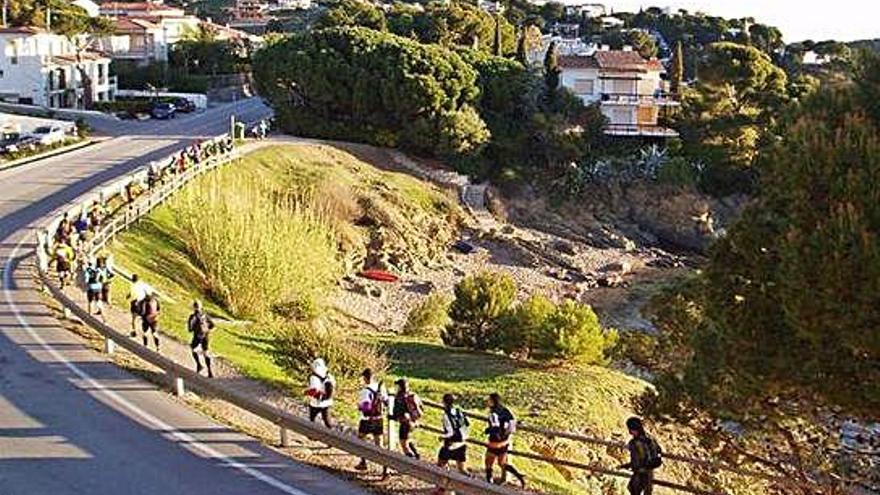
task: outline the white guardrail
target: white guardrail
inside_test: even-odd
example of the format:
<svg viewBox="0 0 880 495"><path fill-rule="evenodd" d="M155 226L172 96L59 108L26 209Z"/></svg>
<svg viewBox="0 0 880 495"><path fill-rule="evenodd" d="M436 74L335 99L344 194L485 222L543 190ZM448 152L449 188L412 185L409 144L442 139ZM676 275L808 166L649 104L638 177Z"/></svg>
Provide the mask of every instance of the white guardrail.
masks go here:
<svg viewBox="0 0 880 495"><path fill-rule="evenodd" d="M46 223L37 236L37 263L39 278L55 299L74 315L105 337L105 351L113 353L117 345L165 372L167 383L181 393L186 382L188 388L223 400L275 424L280 428L283 436L289 431L376 463L433 485L464 494L486 494L511 495L523 492L493 484L421 461L409 458L397 452L381 448L350 435L325 428L304 418L222 386L217 382L197 374L192 370L142 346L90 314L61 290L49 273L50 254L55 230L65 214L72 220L76 218L96 201L105 203L120 196L126 201L92 238L77 250L89 256L97 252L115 235L157 206L191 180L208 171L230 162L239 156L227 134L202 142L205 157L182 172L173 174L170 179L150 189L146 187L149 165L97 189L79 198L78 205L63 211ZM174 161L180 157L178 153L153 163L165 170L174 166ZM133 198L133 189L144 187L144 193Z"/></svg>
<svg viewBox="0 0 880 495"><path fill-rule="evenodd" d="M142 346L90 314L61 290L49 274L50 251L57 226L66 213L71 220L86 212L95 201L106 204L115 198L122 198L124 202L96 234L79 249L81 258L92 256L117 234L159 205L191 180L240 156L227 133L201 143L203 157L181 172L172 173L168 179L168 172L175 169L182 153L175 153L98 188L80 198L78 205L61 212L49 221L37 235L37 262L40 279L54 297L68 310L105 337L105 349L109 354L118 345L165 372L170 386L182 394L185 381L194 390L222 399L277 425L283 438L291 431L429 483L464 494L513 494L521 492L419 461L360 440L355 437L324 428L301 417L220 386L215 382ZM511 455L560 466L616 477L628 477L629 473L600 466L544 456L529 452L512 451ZM778 477L751 470L734 467L711 461L666 453L666 459L700 466L710 472L725 471L748 477L780 482ZM519 430L550 439L561 438L608 448L625 449L623 443L522 424ZM655 478L654 485L697 495L724 495L717 491L707 490ZM166 179L148 188L148 171L151 165ZM468 412L470 418L486 421L484 416ZM469 443L486 447L485 443L469 438ZM438 403L427 402L428 407L440 407ZM142 189L144 193L137 195L133 191ZM432 432L432 427L422 426Z"/></svg>

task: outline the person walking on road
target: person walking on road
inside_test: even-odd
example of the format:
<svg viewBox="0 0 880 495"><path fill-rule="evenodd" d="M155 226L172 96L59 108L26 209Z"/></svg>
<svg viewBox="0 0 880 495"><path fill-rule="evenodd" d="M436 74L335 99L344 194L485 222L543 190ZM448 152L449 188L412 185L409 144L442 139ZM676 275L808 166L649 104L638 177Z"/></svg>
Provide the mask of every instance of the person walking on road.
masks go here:
<svg viewBox="0 0 880 495"><path fill-rule="evenodd" d="M143 345L148 348L148 334L152 334L153 340L158 353L160 345L159 336L159 325L160 305L157 295L150 291L141 302L141 317L143 337Z"/></svg>
<svg viewBox="0 0 880 495"><path fill-rule="evenodd" d="M336 385L334 377L330 374L324 359L318 358L311 363L311 373L305 394L308 398L309 418L313 423L320 414L324 425L328 428L332 428L330 417L330 409L333 404L333 395Z"/></svg>
<svg viewBox="0 0 880 495"><path fill-rule="evenodd" d="M99 279L102 283L101 294L101 302L105 305L110 305L110 291L112 279L115 278L109 258L106 256L99 256L97 259L97 268Z"/></svg>
<svg viewBox="0 0 880 495"><path fill-rule="evenodd" d="M204 355L205 363L207 370L207 376L213 379L213 374L209 349L209 336L215 325L209 315L204 312L201 301L195 300L193 303L193 312L189 317L187 321L187 329L192 335L190 346L194 360L196 364L196 373L199 374L203 368L199 356L199 351Z"/></svg>
<svg viewBox="0 0 880 495"><path fill-rule="evenodd" d="M142 315L142 303L151 289L146 283L140 280L137 274L133 274L131 280L131 285L129 290L128 299L130 304L131 324L131 328L130 337L136 337L136 325L137 321Z"/></svg>
<svg viewBox="0 0 880 495"><path fill-rule="evenodd" d="M502 404L501 396L496 393L491 393L488 399L489 412L488 425L485 432L488 436L487 448L485 458L486 479L488 483L493 483L493 469L496 462L501 469L501 475L500 484L505 483L508 472L515 476L524 489L525 485L525 478L517 469L508 463L508 452L511 446L513 433L516 429L516 419L508 408Z"/></svg>
<svg viewBox="0 0 880 495"><path fill-rule="evenodd" d="M653 471L662 465L662 450L655 440L646 433L641 419L637 417L631 417L625 423L632 438L627 445L630 456L630 462L619 467L623 469L628 469L633 471L627 487L630 495L652 495L653 477Z"/></svg>
<svg viewBox="0 0 880 495"><path fill-rule="evenodd" d="M442 399L444 408L442 423L442 433L440 437L442 444L438 456L438 466L446 467L450 461L454 461L459 471L463 474L468 474L466 469L467 451L466 441L468 437L469 423L468 419L462 410L455 405L456 400L453 394L445 394ZM434 493L444 493L444 489L440 488Z"/></svg>
<svg viewBox="0 0 880 495"><path fill-rule="evenodd" d="M391 417L399 423L398 434L398 438L402 451L405 455L416 459L420 459L420 455L415 444L411 439L411 433L423 415L423 409L422 402L416 394L409 391L407 380L403 378L396 380L397 391L393 399Z"/></svg>
<svg viewBox="0 0 880 495"><path fill-rule="evenodd" d="M70 279L75 258L75 252L71 246L67 243L61 242L57 242L55 248L54 252L55 268L58 275L60 288L64 289L68 280Z"/></svg>
<svg viewBox="0 0 880 495"><path fill-rule="evenodd" d="M387 393L381 383L374 381L372 370L368 368L362 372L362 376L364 385L359 394L358 401L358 408L361 414L358 430L358 438L363 439L371 435L375 444L381 447L384 430L383 412L388 400ZM367 469L366 459L362 458L355 469L362 471Z"/></svg>
<svg viewBox="0 0 880 495"><path fill-rule="evenodd" d="M87 304L87 309L89 314L101 314L102 310L101 293L102 295L103 285L101 281L101 276L96 262L91 261L83 268L83 282L86 288ZM97 311L93 312L94 307Z"/></svg>

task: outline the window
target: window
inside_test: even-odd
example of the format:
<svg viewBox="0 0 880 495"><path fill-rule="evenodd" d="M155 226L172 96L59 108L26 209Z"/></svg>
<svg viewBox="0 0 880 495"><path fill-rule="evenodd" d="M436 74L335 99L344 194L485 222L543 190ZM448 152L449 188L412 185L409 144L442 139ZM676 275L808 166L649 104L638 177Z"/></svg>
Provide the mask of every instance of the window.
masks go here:
<svg viewBox="0 0 880 495"><path fill-rule="evenodd" d="M594 92L594 85L595 81L591 79L575 79L573 85L573 92L578 95L592 95Z"/></svg>

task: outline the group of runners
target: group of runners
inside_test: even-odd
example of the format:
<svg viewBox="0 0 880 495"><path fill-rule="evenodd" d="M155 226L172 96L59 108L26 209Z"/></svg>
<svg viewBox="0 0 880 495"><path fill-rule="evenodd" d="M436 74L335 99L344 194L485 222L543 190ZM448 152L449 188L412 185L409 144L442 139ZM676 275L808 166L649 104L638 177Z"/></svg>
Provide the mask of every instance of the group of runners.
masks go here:
<svg viewBox="0 0 880 495"><path fill-rule="evenodd" d="M401 451L408 457L420 459L421 455L412 435L415 428L419 426L424 416L424 406L419 396L411 390L405 377L394 381L396 389L391 395L370 369L362 371L362 382L356 405L360 415L357 433L360 439L369 439L381 447L387 432L391 432L391 424L386 428L386 419L397 423L397 443ZM490 393L485 404L488 409L484 458L485 480L490 483L505 483L509 473L525 488L525 476L511 464L509 457L514 433L517 428L517 420L498 393ZM627 445L631 461L618 467L632 471L627 490L632 495L651 495L654 470L662 465L662 451L656 441L647 434L640 418L632 417L625 422L631 438ZM470 431L470 420L458 404L455 395L446 393L442 396L443 415L440 424L440 446L437 456L437 465L445 468L452 462L462 474L467 474L468 442ZM333 428L331 414L336 386L336 381L324 360L319 358L313 361L305 394L308 400L309 419L314 422L320 417L326 427ZM366 460L362 458L354 469L364 470L368 468ZM495 478L495 465L500 469L500 478ZM444 493L441 488L436 493Z"/></svg>

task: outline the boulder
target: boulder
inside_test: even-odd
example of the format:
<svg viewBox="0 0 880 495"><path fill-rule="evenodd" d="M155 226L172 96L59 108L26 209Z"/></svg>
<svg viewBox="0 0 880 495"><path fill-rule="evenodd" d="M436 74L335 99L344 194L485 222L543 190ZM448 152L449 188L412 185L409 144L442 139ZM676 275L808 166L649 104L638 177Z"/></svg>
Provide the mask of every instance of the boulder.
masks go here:
<svg viewBox="0 0 880 495"><path fill-rule="evenodd" d="M600 270L605 273L614 274L624 275L630 273L632 270L632 264L627 261L615 261L617 262L612 262L605 265Z"/></svg>
<svg viewBox="0 0 880 495"><path fill-rule="evenodd" d="M556 240L551 244L552 248L559 252L567 255L572 256L576 255L576 251L574 245L570 242L562 240Z"/></svg>

